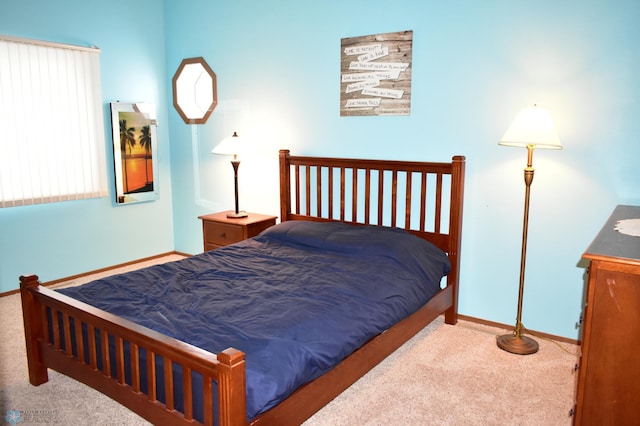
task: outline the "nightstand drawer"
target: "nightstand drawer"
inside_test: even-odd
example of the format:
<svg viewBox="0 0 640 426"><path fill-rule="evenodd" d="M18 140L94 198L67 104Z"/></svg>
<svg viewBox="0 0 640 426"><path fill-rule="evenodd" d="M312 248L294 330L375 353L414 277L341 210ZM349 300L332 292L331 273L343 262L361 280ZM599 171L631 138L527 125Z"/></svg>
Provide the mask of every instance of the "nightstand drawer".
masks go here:
<svg viewBox="0 0 640 426"><path fill-rule="evenodd" d="M203 222L204 237L204 241L209 244L224 246L238 242L243 240L243 230L241 226L212 222L207 222Z"/></svg>

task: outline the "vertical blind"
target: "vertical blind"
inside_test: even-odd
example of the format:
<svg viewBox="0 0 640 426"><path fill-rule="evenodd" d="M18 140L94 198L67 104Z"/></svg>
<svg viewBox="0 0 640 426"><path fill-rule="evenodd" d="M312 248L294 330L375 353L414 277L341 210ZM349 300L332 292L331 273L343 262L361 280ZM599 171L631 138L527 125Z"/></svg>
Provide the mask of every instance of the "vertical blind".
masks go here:
<svg viewBox="0 0 640 426"><path fill-rule="evenodd" d="M0 36L0 207L8 207L107 196L104 129L99 62L99 49L81 47Z"/></svg>

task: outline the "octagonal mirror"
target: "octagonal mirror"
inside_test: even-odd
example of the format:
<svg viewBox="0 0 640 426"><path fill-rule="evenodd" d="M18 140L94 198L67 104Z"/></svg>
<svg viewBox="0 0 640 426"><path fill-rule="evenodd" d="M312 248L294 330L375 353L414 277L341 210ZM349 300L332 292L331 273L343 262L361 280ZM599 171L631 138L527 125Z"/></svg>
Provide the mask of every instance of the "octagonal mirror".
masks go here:
<svg viewBox="0 0 640 426"><path fill-rule="evenodd" d="M206 62L202 57L184 59L178 68L172 80L173 86L173 102L174 106L186 124L204 124L207 120L217 105L217 84L216 75Z"/></svg>

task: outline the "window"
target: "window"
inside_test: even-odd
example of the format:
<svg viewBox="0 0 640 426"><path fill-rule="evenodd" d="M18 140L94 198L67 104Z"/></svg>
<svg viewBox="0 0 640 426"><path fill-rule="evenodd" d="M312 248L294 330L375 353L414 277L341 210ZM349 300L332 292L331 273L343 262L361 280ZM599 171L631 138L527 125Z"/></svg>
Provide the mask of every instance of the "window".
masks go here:
<svg viewBox="0 0 640 426"><path fill-rule="evenodd" d="M8 207L107 196L104 129L99 67L99 49L73 46L0 36L0 207Z"/></svg>

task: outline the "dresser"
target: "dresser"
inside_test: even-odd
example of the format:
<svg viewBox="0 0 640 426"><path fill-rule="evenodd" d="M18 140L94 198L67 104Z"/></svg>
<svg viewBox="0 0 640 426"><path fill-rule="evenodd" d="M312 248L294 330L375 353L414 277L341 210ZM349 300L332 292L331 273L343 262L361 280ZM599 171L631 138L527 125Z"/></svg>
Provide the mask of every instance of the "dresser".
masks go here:
<svg viewBox="0 0 640 426"><path fill-rule="evenodd" d="M275 224L277 216L264 215L253 213L248 213L248 216L243 218L228 218L226 215L232 211L226 211L200 216L199 217L202 221L204 251L212 250L256 236L262 231Z"/></svg>
<svg viewBox="0 0 640 426"><path fill-rule="evenodd" d="M640 424L640 237L623 234L613 228L619 220L640 218L640 207L619 204L582 257L589 262L583 330L581 359L579 363L575 420L576 425L629 425Z"/></svg>

